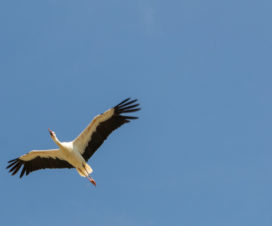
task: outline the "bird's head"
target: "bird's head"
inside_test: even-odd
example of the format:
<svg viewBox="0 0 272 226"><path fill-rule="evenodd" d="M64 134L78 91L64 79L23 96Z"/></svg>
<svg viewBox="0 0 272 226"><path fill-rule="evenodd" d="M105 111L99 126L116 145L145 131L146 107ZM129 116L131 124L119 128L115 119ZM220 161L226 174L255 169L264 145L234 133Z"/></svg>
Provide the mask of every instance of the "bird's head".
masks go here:
<svg viewBox="0 0 272 226"><path fill-rule="evenodd" d="M48 128L48 130L50 134L51 138L55 138L56 136L55 132Z"/></svg>

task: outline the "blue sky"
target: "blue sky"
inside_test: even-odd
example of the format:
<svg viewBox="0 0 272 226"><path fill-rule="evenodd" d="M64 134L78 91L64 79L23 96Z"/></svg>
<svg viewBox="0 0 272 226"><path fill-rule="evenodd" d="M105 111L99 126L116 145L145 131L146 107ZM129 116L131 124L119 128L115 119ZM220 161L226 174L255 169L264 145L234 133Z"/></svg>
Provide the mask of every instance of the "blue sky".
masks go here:
<svg viewBox="0 0 272 226"><path fill-rule="evenodd" d="M271 17L272 3L266 0L250 1L183 0L175 1L150 0L130 1L119 0L113 1L30 0L26 1L0 1L0 51L1 141L1 165L0 225L67 225L130 226L143 225L148 226L173 225L200 226L251 226L255 225L270 226L272 222L271 210L272 206L272 145L271 62L272 44ZM137 114L140 119L124 126L113 133L89 161L94 170L93 176L98 184L95 189L87 180L80 177L75 170L47 170L36 172L20 180L17 176L11 177L5 169L7 161L34 149L48 149L56 147L49 135L47 128L53 129L62 141L72 140L95 116L113 106L126 97L138 98L142 108Z"/></svg>

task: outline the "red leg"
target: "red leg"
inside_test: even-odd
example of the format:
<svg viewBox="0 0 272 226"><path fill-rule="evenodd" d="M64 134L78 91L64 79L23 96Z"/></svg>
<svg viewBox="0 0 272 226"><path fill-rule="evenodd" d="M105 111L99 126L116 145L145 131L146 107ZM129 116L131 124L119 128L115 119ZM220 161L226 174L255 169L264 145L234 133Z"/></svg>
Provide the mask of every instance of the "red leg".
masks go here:
<svg viewBox="0 0 272 226"><path fill-rule="evenodd" d="M87 177L90 182L95 186L96 186L96 183L92 177L89 176Z"/></svg>

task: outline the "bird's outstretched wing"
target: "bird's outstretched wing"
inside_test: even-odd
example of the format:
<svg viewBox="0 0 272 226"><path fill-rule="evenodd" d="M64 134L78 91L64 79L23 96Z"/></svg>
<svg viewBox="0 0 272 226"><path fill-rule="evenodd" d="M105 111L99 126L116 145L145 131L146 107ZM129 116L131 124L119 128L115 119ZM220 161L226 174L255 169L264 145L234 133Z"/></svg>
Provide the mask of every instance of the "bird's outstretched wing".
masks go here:
<svg viewBox="0 0 272 226"><path fill-rule="evenodd" d="M73 144L82 155L86 162L90 158L106 139L112 131L116 129L125 123L129 122L133 119L137 119L138 117L122 115L124 113L128 113L135 112L141 109L137 107L140 105L136 103L137 99L131 100L128 98L123 101L114 107L99 115L95 117L89 125L85 129L73 142Z"/></svg>
<svg viewBox="0 0 272 226"><path fill-rule="evenodd" d="M57 168L73 168L73 166L62 158L60 151L57 149L52 149L54 150L31 151L28 153L18 158L9 161L9 166L8 164L7 168L12 168L8 171L11 172L13 176L14 175L18 172L21 167L22 166L24 167L23 168L20 175L20 179L24 174L28 175L31 172L36 170L50 168L48 169Z"/></svg>

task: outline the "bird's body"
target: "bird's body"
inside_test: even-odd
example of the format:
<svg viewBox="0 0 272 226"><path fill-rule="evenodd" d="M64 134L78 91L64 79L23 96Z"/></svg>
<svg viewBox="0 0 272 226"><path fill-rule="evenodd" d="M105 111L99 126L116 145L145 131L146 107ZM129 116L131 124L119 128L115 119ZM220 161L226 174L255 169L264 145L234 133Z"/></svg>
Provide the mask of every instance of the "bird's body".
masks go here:
<svg viewBox="0 0 272 226"><path fill-rule="evenodd" d="M36 150L30 152L18 158L9 161L7 168L11 168L12 175L15 175L22 166L23 166L20 176L21 177L25 174L27 175L31 172L36 170L50 168L75 168L81 176L86 177L95 185L96 185L95 181L89 176L93 171L91 167L87 164L88 159L92 156L112 131L116 129L125 123L129 122L132 119L137 119L137 117L121 115L124 113L134 112L140 110L139 104L133 104L138 100L131 100L128 98L119 104L103 113L95 117L92 121L77 138L70 142L60 142L53 131L49 130L51 137L58 146L58 149L36 151Z"/></svg>
<svg viewBox="0 0 272 226"><path fill-rule="evenodd" d="M70 163L78 172L81 176L85 176L85 177L92 173L93 170L92 169L86 162L78 150L78 149L74 143L72 142L64 142L58 151L60 152L61 158Z"/></svg>

